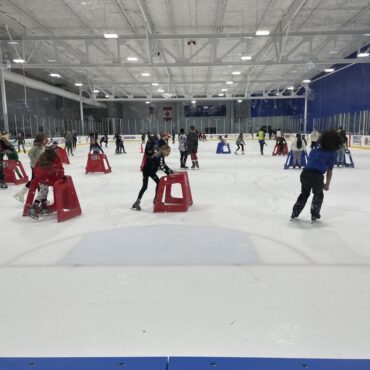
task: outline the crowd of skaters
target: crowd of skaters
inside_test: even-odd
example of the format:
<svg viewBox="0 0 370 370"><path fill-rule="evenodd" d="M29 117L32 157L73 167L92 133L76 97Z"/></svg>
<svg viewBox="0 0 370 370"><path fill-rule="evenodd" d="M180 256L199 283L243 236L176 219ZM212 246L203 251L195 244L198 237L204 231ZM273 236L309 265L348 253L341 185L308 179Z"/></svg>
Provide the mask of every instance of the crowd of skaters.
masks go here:
<svg viewBox="0 0 370 370"><path fill-rule="evenodd" d="M314 196L311 208L312 220L320 219L320 211L323 199L323 190L329 190L329 186L332 176L332 170L335 164L344 165L345 152L348 148L348 143L345 131L341 127L337 130L329 131L321 135L315 128L311 133L311 152L306 165L301 174L302 191L293 209L292 219L297 218L302 210L312 190ZM30 217L37 219L42 212L47 212L47 203L48 187L64 177L63 166L56 152L58 147L56 142L50 139L43 133L38 133L35 137L32 147L28 152L32 174L31 180L18 192L14 195L17 200L24 202L24 197L34 179L39 185L38 194L30 210ZM170 154L171 150L169 143L171 136L168 132L163 132L159 135L148 132L142 135L142 144L147 137L143 162L141 168L143 179L142 187L132 208L137 210L141 209L141 200L148 186L149 178L152 178L158 188L159 178L156 173L161 170L168 175L175 173L165 164L165 158ZM198 142L206 140L206 135L199 132L192 125L188 134L181 128L178 134L178 148L180 152L180 169L188 169L187 160L190 155L192 169L199 169L198 153ZM18 162L18 154L22 148L26 153L24 136L19 132L15 139L18 151L12 145L6 132L2 132L0 139L0 188L8 188L4 181L3 166L3 159L5 155L10 159ZM307 142L304 135L297 133L291 144L291 151L294 164L301 168L300 160L302 151L307 151ZM99 144L97 131L89 132L90 146L89 153L103 153L102 144L108 145L108 135L104 133ZM65 148L70 156L72 155L77 143L76 133L68 130L65 134ZM261 155L266 144L265 140L266 130L263 126L257 133ZM117 132L114 137L116 144L116 153L125 153L122 136ZM236 139L237 148L235 154L240 150L244 155L245 145L243 134L241 132ZM278 129L275 137L276 145L282 146L287 145L283 132ZM218 137L226 146L228 137ZM175 133L172 131L172 143L175 143ZM326 180L324 183L324 174L326 174Z"/></svg>

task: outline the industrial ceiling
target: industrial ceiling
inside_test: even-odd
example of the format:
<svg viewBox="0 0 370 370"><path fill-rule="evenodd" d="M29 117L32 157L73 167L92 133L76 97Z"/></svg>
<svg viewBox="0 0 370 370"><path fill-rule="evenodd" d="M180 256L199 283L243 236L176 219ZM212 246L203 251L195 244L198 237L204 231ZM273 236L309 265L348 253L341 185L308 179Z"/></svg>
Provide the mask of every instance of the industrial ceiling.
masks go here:
<svg viewBox="0 0 370 370"><path fill-rule="evenodd" d="M254 95L271 96L296 95L305 80L309 80L330 66L337 65L349 66L355 63L369 63L368 48L370 41L370 0L124 0L0 0L0 37L3 68L77 92L81 89L84 95L96 100L207 99L231 99L250 98Z"/></svg>

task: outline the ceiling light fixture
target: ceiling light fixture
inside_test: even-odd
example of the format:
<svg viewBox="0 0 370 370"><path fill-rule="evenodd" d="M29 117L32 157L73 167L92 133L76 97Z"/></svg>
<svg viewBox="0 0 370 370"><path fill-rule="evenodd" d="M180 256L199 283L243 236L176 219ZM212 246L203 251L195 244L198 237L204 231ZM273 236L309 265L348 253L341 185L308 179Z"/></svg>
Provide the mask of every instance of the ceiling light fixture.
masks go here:
<svg viewBox="0 0 370 370"><path fill-rule="evenodd" d="M334 68L328 68L323 70L325 71L323 72L329 73L334 72Z"/></svg>
<svg viewBox="0 0 370 370"><path fill-rule="evenodd" d="M196 104L196 100L192 100L191 102L192 104Z"/></svg>
<svg viewBox="0 0 370 370"><path fill-rule="evenodd" d="M23 59L13 59L13 62L18 64L23 63L25 63L25 60Z"/></svg>
<svg viewBox="0 0 370 370"><path fill-rule="evenodd" d="M239 71L233 71L232 74L235 75L239 75L242 73Z"/></svg>
<svg viewBox="0 0 370 370"><path fill-rule="evenodd" d="M7 43L10 45L17 45L20 44L16 41L8 41Z"/></svg>
<svg viewBox="0 0 370 370"><path fill-rule="evenodd" d="M287 89L293 91L294 90L294 86L291 86L287 87Z"/></svg>
<svg viewBox="0 0 370 370"><path fill-rule="evenodd" d="M227 86L228 85L232 85L233 83L233 81L226 81Z"/></svg>
<svg viewBox="0 0 370 370"><path fill-rule="evenodd" d="M127 57L127 61L138 61L138 58L136 57Z"/></svg>
<svg viewBox="0 0 370 370"><path fill-rule="evenodd" d="M93 89L93 93L97 94L98 93L101 91L97 89Z"/></svg>
<svg viewBox="0 0 370 370"><path fill-rule="evenodd" d="M117 39L118 37L119 36L115 33L104 33L104 38L109 39Z"/></svg>
<svg viewBox="0 0 370 370"><path fill-rule="evenodd" d="M229 90L226 88L223 88L220 90L225 92Z"/></svg>
<svg viewBox="0 0 370 370"><path fill-rule="evenodd" d="M150 75L151 74L147 72L143 72L142 74L141 72L141 76L145 77L149 77Z"/></svg>
<svg viewBox="0 0 370 370"><path fill-rule="evenodd" d="M309 79L305 79L301 82L305 83L309 83L312 81Z"/></svg>
<svg viewBox="0 0 370 370"><path fill-rule="evenodd" d="M76 82L75 85L76 86L80 87L84 85L83 84L79 82Z"/></svg>
<svg viewBox="0 0 370 370"><path fill-rule="evenodd" d="M219 97L223 97L225 95L223 93L219 93L218 95Z"/></svg>
<svg viewBox="0 0 370 370"><path fill-rule="evenodd" d="M335 50L333 50L328 53L332 54L336 54L340 52L336 50Z"/></svg>
<svg viewBox="0 0 370 370"><path fill-rule="evenodd" d="M370 53L368 52L361 52L357 54L357 57L361 58L364 57L369 57Z"/></svg>
<svg viewBox="0 0 370 370"><path fill-rule="evenodd" d="M241 60L251 60L252 58L252 56L241 56Z"/></svg>
<svg viewBox="0 0 370 370"><path fill-rule="evenodd" d="M153 81L152 86L159 86L159 83L154 82Z"/></svg>
<svg viewBox="0 0 370 370"><path fill-rule="evenodd" d="M163 89L158 89L158 92L162 93L166 90Z"/></svg>
<svg viewBox="0 0 370 370"><path fill-rule="evenodd" d="M256 36L268 36L270 33L270 31L268 30L257 30L256 32Z"/></svg>
<svg viewBox="0 0 370 370"><path fill-rule="evenodd" d="M57 61L54 59L48 59L48 62L53 63Z"/></svg>
<svg viewBox="0 0 370 370"><path fill-rule="evenodd" d="M61 75L57 73L50 73L49 76L55 78L61 78Z"/></svg>
<svg viewBox="0 0 370 370"><path fill-rule="evenodd" d="M146 101L145 104L150 104L151 102L150 101Z"/></svg>
<svg viewBox="0 0 370 370"><path fill-rule="evenodd" d="M109 98L110 97L107 93L105 96L105 98Z"/></svg>
<svg viewBox="0 0 370 370"><path fill-rule="evenodd" d="M237 100L238 103L242 103L242 100L238 99L240 100Z"/></svg>

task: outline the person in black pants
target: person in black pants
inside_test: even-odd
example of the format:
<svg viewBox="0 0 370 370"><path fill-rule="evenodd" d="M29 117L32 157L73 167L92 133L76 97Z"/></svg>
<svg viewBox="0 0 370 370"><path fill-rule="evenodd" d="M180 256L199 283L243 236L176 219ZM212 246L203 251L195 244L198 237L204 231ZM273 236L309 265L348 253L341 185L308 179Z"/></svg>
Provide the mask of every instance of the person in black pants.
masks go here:
<svg viewBox="0 0 370 370"><path fill-rule="evenodd" d="M141 206L140 205L142 197L146 190L147 190L149 177L156 182L156 195L157 193L158 185L160 180L157 174L158 170L160 169L168 175L174 173L165 163L165 158L169 155L171 150L168 145L163 145L152 157L148 159L144 166L142 170L143 176L143 184L137 199L133 205L132 204L132 209L141 210Z"/></svg>
<svg viewBox="0 0 370 370"><path fill-rule="evenodd" d="M311 205L311 220L314 221L321 218L320 212L324 197L323 190L328 191L332 177L333 168L336 162L336 152L341 144L341 139L335 130L324 132L320 138L320 148L310 152L307 165L302 172L300 177L301 185L301 193L293 207L291 219L295 219L299 216L306 204L312 190L313 193L313 199ZM324 175L326 172L326 181L324 184Z"/></svg>

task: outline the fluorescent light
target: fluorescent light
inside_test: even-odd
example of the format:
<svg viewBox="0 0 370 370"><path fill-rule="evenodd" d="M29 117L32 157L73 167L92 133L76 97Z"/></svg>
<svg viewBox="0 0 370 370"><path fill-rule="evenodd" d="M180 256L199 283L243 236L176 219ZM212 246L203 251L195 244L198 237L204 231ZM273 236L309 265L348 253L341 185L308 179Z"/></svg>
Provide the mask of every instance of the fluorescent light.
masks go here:
<svg viewBox="0 0 370 370"><path fill-rule="evenodd" d="M233 83L233 81L226 81L227 86L228 85L232 85Z"/></svg>
<svg viewBox="0 0 370 370"><path fill-rule="evenodd" d="M159 86L159 83L154 82L153 81L152 86Z"/></svg>
<svg viewBox="0 0 370 370"><path fill-rule="evenodd" d="M330 54L336 54L340 52L336 50L332 50L331 52L330 50Z"/></svg>
<svg viewBox="0 0 370 370"><path fill-rule="evenodd" d="M25 60L23 59L13 59L13 62L16 63L20 64L21 63L25 63Z"/></svg>
<svg viewBox="0 0 370 370"><path fill-rule="evenodd" d="M357 57L361 58L362 57L368 57L370 54L369 52L361 52L357 54Z"/></svg>
<svg viewBox="0 0 370 370"><path fill-rule="evenodd" d="M149 77L150 75L151 74L147 72L143 72L142 74L141 72L141 76L145 77Z"/></svg>
<svg viewBox="0 0 370 370"><path fill-rule="evenodd" d="M228 89L227 88L223 88L220 90L226 92Z"/></svg>
<svg viewBox="0 0 370 370"><path fill-rule="evenodd" d="M370 35L370 33L366 33L362 36L369 37Z"/></svg>
<svg viewBox="0 0 370 370"><path fill-rule="evenodd" d="M61 75L57 73L50 73L49 76L55 78L61 78Z"/></svg>
<svg viewBox="0 0 370 370"><path fill-rule="evenodd" d="M160 88L159 90L158 88L158 92L159 92L163 93L165 90Z"/></svg>
<svg viewBox="0 0 370 370"><path fill-rule="evenodd" d="M130 61L138 61L138 58L136 57L127 57L127 60Z"/></svg>
<svg viewBox="0 0 370 370"><path fill-rule="evenodd" d="M150 104L150 101L146 101L145 104Z"/></svg>
<svg viewBox="0 0 370 370"><path fill-rule="evenodd" d="M329 73L334 72L334 68L328 68L324 70L324 72Z"/></svg>
<svg viewBox="0 0 370 370"><path fill-rule="evenodd" d="M48 62L52 63L57 61L54 59L48 59Z"/></svg>
<svg viewBox="0 0 370 370"><path fill-rule="evenodd" d="M192 100L191 102L192 104L196 104L196 100Z"/></svg>
<svg viewBox="0 0 370 370"><path fill-rule="evenodd" d="M242 73L239 71L233 71L232 74L235 75L239 75Z"/></svg>
<svg viewBox="0 0 370 370"><path fill-rule="evenodd" d="M93 93L99 93L100 91L101 90L95 89L93 89Z"/></svg>
<svg viewBox="0 0 370 370"><path fill-rule="evenodd" d="M309 83L312 81L310 79L306 79L301 82L305 83Z"/></svg>
<svg viewBox="0 0 370 370"><path fill-rule="evenodd" d="M288 87L287 88L287 89L292 91L293 89L294 91L294 86L290 86Z"/></svg>
<svg viewBox="0 0 370 370"><path fill-rule="evenodd" d="M250 60L253 58L250 56L241 56L241 60Z"/></svg>
<svg viewBox="0 0 370 370"><path fill-rule="evenodd" d="M105 33L104 36L104 38L109 39L117 39L118 37L118 35L114 33Z"/></svg>
<svg viewBox="0 0 370 370"><path fill-rule="evenodd" d="M242 100L238 99L240 100L237 100L238 103L242 103Z"/></svg>
<svg viewBox="0 0 370 370"><path fill-rule="evenodd" d="M256 36L268 36L270 33L270 31L268 30L257 30L256 32Z"/></svg>
<svg viewBox="0 0 370 370"><path fill-rule="evenodd" d="M20 44L16 41L8 41L7 43L10 45L17 45Z"/></svg>
<svg viewBox="0 0 370 370"><path fill-rule="evenodd" d="M75 85L76 86L81 87L79 86L83 86L83 84L79 82L76 82Z"/></svg>
<svg viewBox="0 0 370 370"><path fill-rule="evenodd" d="M219 97L223 97L225 95L223 93L219 93L218 95Z"/></svg>

